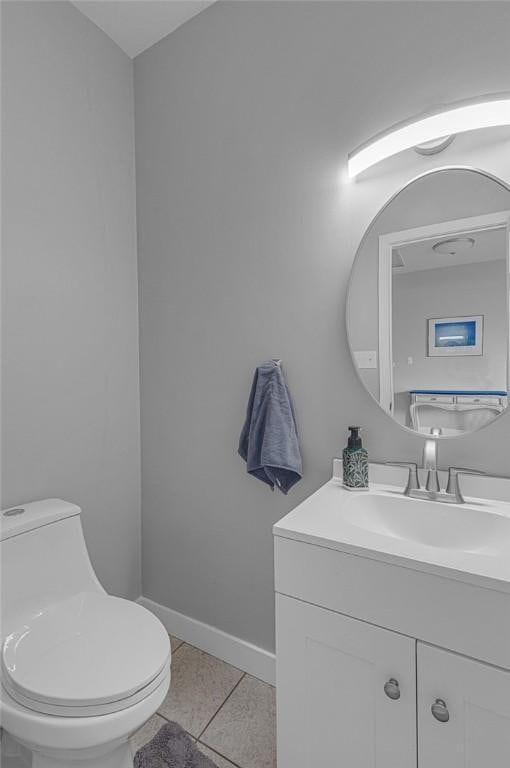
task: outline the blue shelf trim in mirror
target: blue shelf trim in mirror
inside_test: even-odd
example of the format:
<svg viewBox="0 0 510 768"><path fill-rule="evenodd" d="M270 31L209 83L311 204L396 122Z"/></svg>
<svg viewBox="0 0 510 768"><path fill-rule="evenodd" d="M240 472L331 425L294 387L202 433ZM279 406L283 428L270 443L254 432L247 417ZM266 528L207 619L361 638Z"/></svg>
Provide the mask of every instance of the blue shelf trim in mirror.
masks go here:
<svg viewBox="0 0 510 768"><path fill-rule="evenodd" d="M507 396L508 392L500 390L451 390L429 389L416 389L412 390L409 390L409 394L455 395L468 396L474 395L475 396Z"/></svg>

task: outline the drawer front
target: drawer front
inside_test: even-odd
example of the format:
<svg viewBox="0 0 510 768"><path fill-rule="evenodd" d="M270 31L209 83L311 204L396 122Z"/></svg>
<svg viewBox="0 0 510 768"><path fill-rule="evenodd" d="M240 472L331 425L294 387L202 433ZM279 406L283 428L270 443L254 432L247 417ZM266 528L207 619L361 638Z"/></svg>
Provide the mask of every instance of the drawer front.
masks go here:
<svg viewBox="0 0 510 768"><path fill-rule="evenodd" d="M490 405L498 406L501 402L501 398L497 396L457 396L457 402L460 404Z"/></svg>
<svg viewBox="0 0 510 768"><path fill-rule="evenodd" d="M337 612L506 668L510 670L510 595L438 576L277 536L275 540L275 569L276 591Z"/></svg>
<svg viewBox="0 0 510 768"><path fill-rule="evenodd" d="M454 404L454 395L422 395L415 395L415 401L418 403L435 403Z"/></svg>

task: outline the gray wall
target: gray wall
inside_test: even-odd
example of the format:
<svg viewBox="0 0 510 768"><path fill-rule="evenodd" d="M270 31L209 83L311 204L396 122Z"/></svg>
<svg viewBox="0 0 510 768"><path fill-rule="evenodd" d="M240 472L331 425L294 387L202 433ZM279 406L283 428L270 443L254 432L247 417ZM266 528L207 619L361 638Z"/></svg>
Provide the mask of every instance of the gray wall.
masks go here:
<svg viewBox="0 0 510 768"><path fill-rule="evenodd" d="M340 455L348 423L362 423L371 458L419 458L423 441L390 422L360 385L348 352L344 321L346 288L353 257L362 234L384 201L417 173L436 164L476 161L510 179L508 131L457 139L446 155L429 159L408 152L348 185L343 174L347 152L374 133L431 105L508 88L510 3L353 3L216 3L135 60L135 97L141 328L142 479L144 595L266 648L273 648L273 583L272 524L330 477L332 456ZM248 476L236 450L253 370L259 361L280 356L295 400L301 437L305 477L286 498ZM485 430L440 446L441 464L457 463L508 472L508 417L504 417Z"/></svg>
<svg viewBox="0 0 510 768"><path fill-rule="evenodd" d="M3 506L44 497L59 496L82 504L85 533L96 572L110 592L135 598L140 592L139 390L132 61L68 2L9 2L3 4L2 72L3 208L2 338L3 342Z"/></svg>

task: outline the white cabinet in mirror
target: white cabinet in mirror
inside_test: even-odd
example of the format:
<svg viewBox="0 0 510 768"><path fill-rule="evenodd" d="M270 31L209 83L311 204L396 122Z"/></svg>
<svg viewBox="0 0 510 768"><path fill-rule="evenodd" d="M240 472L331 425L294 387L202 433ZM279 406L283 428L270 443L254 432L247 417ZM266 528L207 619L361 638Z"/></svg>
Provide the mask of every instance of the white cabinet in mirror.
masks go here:
<svg viewBox="0 0 510 768"><path fill-rule="evenodd" d="M424 434L436 429L443 436L459 435L483 427L506 410L509 374L509 322L508 307L509 273L510 189L507 184L491 175L474 169L455 167L431 171L414 180L393 197L378 214L364 235L353 264L347 303L347 327L354 364L364 386L385 411L403 426Z"/></svg>

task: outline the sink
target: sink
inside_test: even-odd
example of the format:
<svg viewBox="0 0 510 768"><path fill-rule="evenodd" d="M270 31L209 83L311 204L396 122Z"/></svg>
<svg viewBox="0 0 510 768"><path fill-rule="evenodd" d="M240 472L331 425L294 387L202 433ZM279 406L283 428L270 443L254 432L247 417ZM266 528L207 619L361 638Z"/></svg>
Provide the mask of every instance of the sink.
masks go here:
<svg viewBox="0 0 510 768"><path fill-rule="evenodd" d="M510 479L471 476L465 479L466 503L462 504L408 497L403 494L406 471L384 465L370 464L371 483L367 492L351 492L342 486L342 461L335 460L333 478L297 507L274 526L274 535L338 551L347 555L383 563L462 582L467 585L502 591L510 595ZM442 488L446 483L445 473L441 473L440 480ZM344 576L337 574L335 580Z"/></svg>
<svg viewBox="0 0 510 768"><path fill-rule="evenodd" d="M510 519L480 505L454 505L409 498L396 493L379 494L371 492L350 497L343 509L343 519L351 525L367 531L391 538L439 548L473 553L478 552L497 555L501 549L501 543L510 541Z"/></svg>

